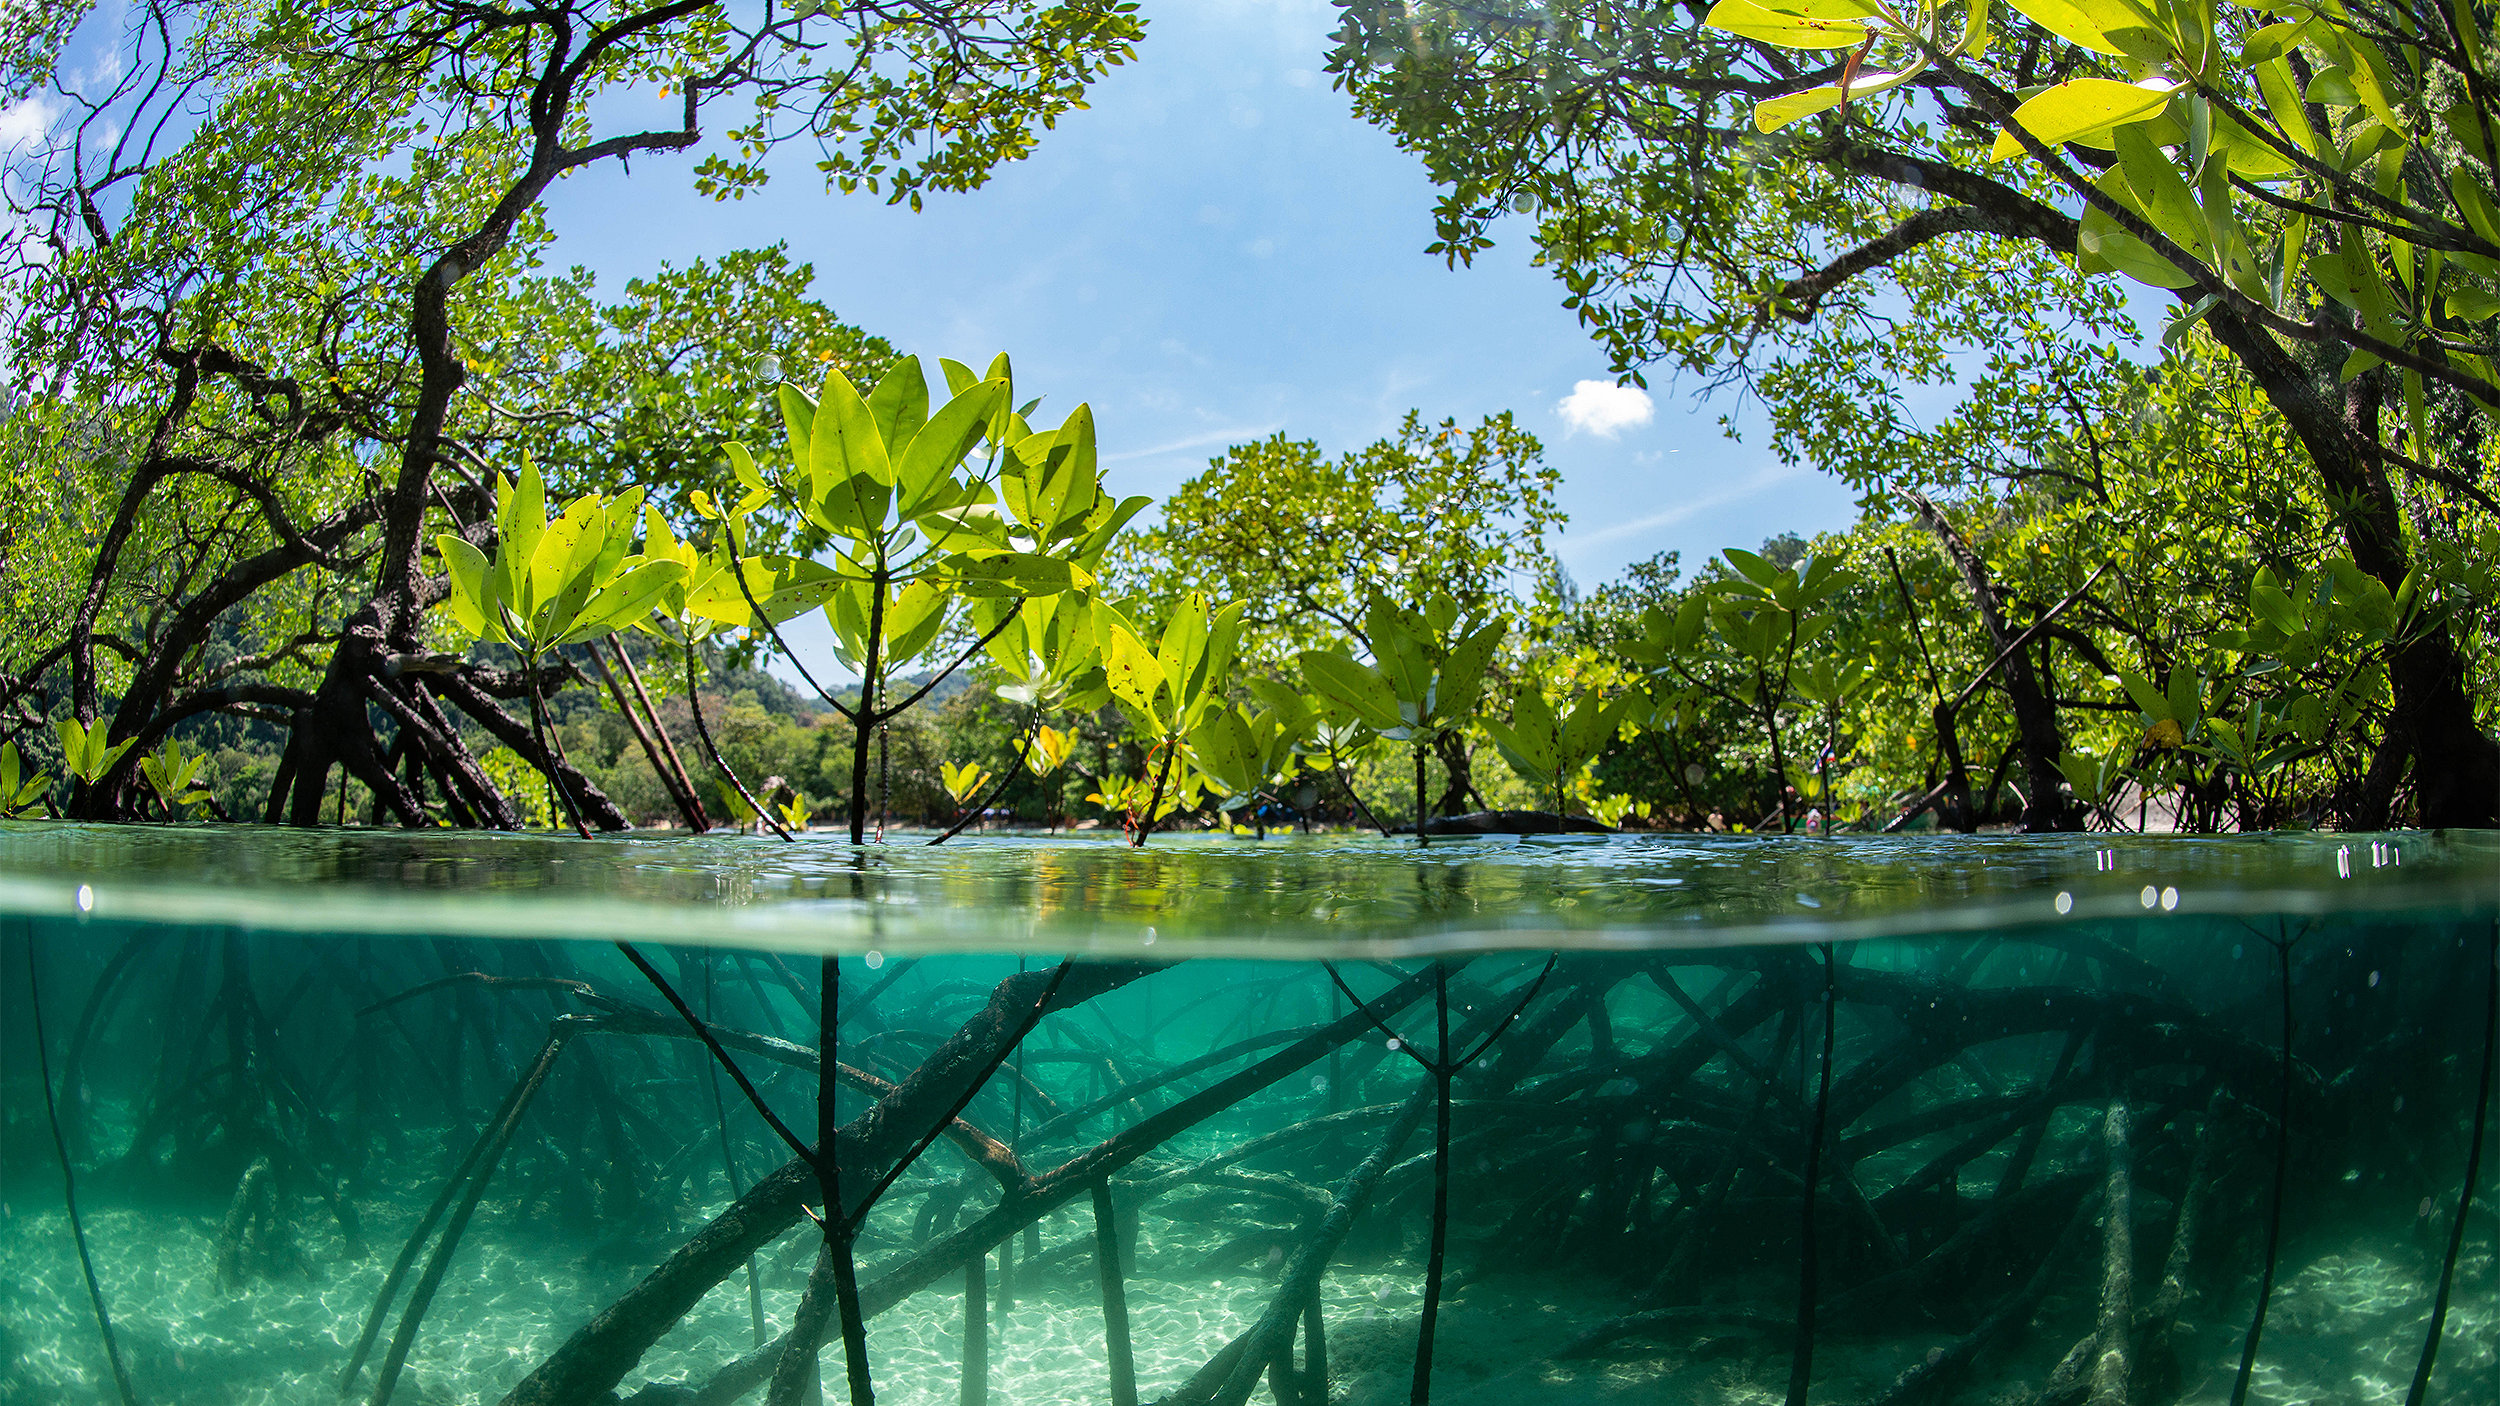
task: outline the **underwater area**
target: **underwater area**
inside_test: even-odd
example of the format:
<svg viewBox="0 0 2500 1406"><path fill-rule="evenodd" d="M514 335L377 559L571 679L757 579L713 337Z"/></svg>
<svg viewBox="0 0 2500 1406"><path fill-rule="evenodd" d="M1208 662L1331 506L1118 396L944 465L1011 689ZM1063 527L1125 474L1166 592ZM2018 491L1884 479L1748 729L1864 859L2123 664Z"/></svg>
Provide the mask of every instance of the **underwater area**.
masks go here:
<svg viewBox="0 0 2500 1406"><path fill-rule="evenodd" d="M1138 850L1103 839L967 838L947 847L0 823L0 1402L584 1406L875 1399L893 1403L1902 1402L2489 1402L2500 1399L2500 1233L2489 1112L2500 963L2500 837L2484 834L1799 839L1709 836L1187 839Z"/></svg>

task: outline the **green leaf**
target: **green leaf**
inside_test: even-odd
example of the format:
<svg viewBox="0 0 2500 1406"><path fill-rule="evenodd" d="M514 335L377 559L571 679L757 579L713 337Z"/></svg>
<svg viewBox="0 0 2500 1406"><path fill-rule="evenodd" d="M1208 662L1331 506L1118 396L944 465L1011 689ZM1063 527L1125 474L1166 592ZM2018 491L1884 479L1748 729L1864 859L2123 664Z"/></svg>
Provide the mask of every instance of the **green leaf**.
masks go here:
<svg viewBox="0 0 2500 1406"><path fill-rule="evenodd" d="M817 403L805 476L811 498L822 507L835 530L863 536L880 531L886 519L887 490L895 482L883 439L867 406L838 366L829 370Z"/></svg>
<svg viewBox="0 0 2500 1406"><path fill-rule="evenodd" d="M2500 206L2469 167L2460 162L2451 169L2449 179L2450 189L2460 213L2469 227L2484 240L2500 245ZM2500 117L2494 117L2495 123L2500 123Z"/></svg>
<svg viewBox="0 0 2500 1406"><path fill-rule="evenodd" d="M1561 770L1574 772L1594 758L1616 735L1620 727L1623 700L1603 700L1592 694L1585 694L1577 700L1560 729Z"/></svg>
<svg viewBox="0 0 2500 1406"><path fill-rule="evenodd" d="M1208 644L1211 614L1210 603L1203 593L1193 592L1184 596L1172 613L1163 631L1157 652L1157 663L1176 702L1185 701L1188 684Z"/></svg>
<svg viewBox="0 0 2500 1406"><path fill-rule="evenodd" d="M1757 553L1734 547L1727 547L1720 553L1741 578L1767 590L1787 573Z"/></svg>
<svg viewBox="0 0 2500 1406"><path fill-rule="evenodd" d="M1114 624L1107 627L1102 644L1106 683L1112 695L1133 711L1150 717L1154 714L1153 701L1166 682L1165 674L1155 656L1138 636L1123 626Z"/></svg>
<svg viewBox="0 0 2500 1406"><path fill-rule="evenodd" d="M641 486L634 486L604 500L604 527L599 554L592 570L596 580L604 584L614 578L631 549L636 521L647 493Z"/></svg>
<svg viewBox="0 0 2500 1406"><path fill-rule="evenodd" d="M2306 109L2299 99L2294 77L2286 60L2278 57L2257 66L2255 75L2269 115L2283 134L2309 154L2316 154L2318 147L2316 132L2309 122Z"/></svg>
<svg viewBox="0 0 2500 1406"><path fill-rule="evenodd" d="M1382 673L1343 654L1328 650L1311 650L1297 653L1296 662L1311 690L1351 718L1383 731L1404 726L1404 719L1399 712L1396 691Z"/></svg>
<svg viewBox="0 0 2500 1406"><path fill-rule="evenodd" d="M1074 558L1090 567L1098 564L1112 541L1125 525L1153 501L1146 496L1133 496L1114 503L1106 498L1098 498L1086 535L1073 551Z"/></svg>
<svg viewBox="0 0 2500 1406"><path fill-rule="evenodd" d="M944 625L953 596L948 590L928 578L910 582L889 602L882 621L885 634L883 657L885 664L899 667L918 657L933 642Z"/></svg>
<svg viewBox="0 0 2500 1406"><path fill-rule="evenodd" d="M64 756L65 767L73 777L83 781L93 781L95 768L88 754L89 729L73 715L64 715L54 723Z"/></svg>
<svg viewBox="0 0 2500 1406"><path fill-rule="evenodd" d="M2466 322L2482 322L2500 316L2500 296L2488 290L2459 283L2445 294L2444 306L2450 316Z"/></svg>
<svg viewBox="0 0 2500 1406"><path fill-rule="evenodd" d="M454 534L443 534L437 537L437 548L444 560L452 589L446 601L463 633L470 639L490 639L503 642L496 601L493 595L493 564L478 548Z"/></svg>
<svg viewBox="0 0 2500 1406"><path fill-rule="evenodd" d="M650 613L670 587L684 579L687 569L678 561L645 561L625 569L591 598L572 627L554 643L566 645L611 634L634 623Z"/></svg>
<svg viewBox="0 0 2500 1406"><path fill-rule="evenodd" d="M1760 0L1719 0L1702 23L1707 27L1783 48L1814 50L1853 48L1864 42L1871 27L1862 20L1876 16L1874 7L1855 0L1776 0L1768 5Z"/></svg>
<svg viewBox="0 0 2500 1406"><path fill-rule="evenodd" d="M1190 731L1188 739L1200 768L1226 792L1236 794L1254 790L1264 779L1258 743L1253 726L1237 707L1228 706L1214 709Z"/></svg>
<svg viewBox="0 0 2500 1406"><path fill-rule="evenodd" d="M1009 391L1005 381L979 382L953 397L915 433L903 455L897 473L899 492L898 513L907 520L919 516L937 486L946 481L986 432L990 416Z"/></svg>
<svg viewBox="0 0 2500 1406"><path fill-rule="evenodd" d="M929 392L919 360L915 355L898 358L866 399L870 414L890 459L898 461L904 457L912 440L929 420Z"/></svg>
<svg viewBox="0 0 2500 1406"><path fill-rule="evenodd" d="M2315 71L2303 95L2308 102L2328 107L2350 108L2361 105L2361 100L2350 76L2342 68L2328 67Z"/></svg>
<svg viewBox="0 0 2500 1406"><path fill-rule="evenodd" d="M1448 652L1438 673L1435 712L1438 720L1450 724L1462 722L1474 712L1476 701L1488 677L1493 658L1508 628L1508 620L1497 620L1469 634Z"/></svg>
<svg viewBox="0 0 2500 1406"><path fill-rule="evenodd" d="M816 411L816 402L794 385L785 382L777 388L777 401L782 413L794 462L803 476L811 459L812 429Z"/></svg>
<svg viewBox="0 0 2500 1406"><path fill-rule="evenodd" d="M2149 246L2119 225L2114 217L2095 206L2086 206L2080 217L2078 236L2078 266L2088 273L2113 270L2152 286L2172 289L2190 287L2195 282L2189 275L2153 252ZM2129 184L2123 164L2104 172L2095 182L2095 187L2132 210L2142 203Z"/></svg>
<svg viewBox="0 0 2500 1406"><path fill-rule="evenodd" d="M2248 36L2241 47L2241 61L2250 64L2263 64L2299 47L2312 20L2280 22L2264 26Z"/></svg>
<svg viewBox="0 0 2500 1406"><path fill-rule="evenodd" d="M1845 96L1838 84L1820 86L1798 93L1763 99L1755 104L1753 117L1757 130L1764 133L1774 132L1805 118L1838 106Z"/></svg>
<svg viewBox="0 0 2500 1406"><path fill-rule="evenodd" d="M594 574L606 543L607 519L603 506L595 494L576 500L541 540L531 564L532 586L540 606L531 619L532 643L550 642L569 631L599 582Z"/></svg>
<svg viewBox="0 0 2500 1406"><path fill-rule="evenodd" d="M2136 84L2101 78L2079 78L2054 85L2022 103L2013 114L2013 122L2051 149L2159 115L2181 85L2162 79L2148 79ZM2010 129L2000 133L1989 156L1995 161L2024 153L2024 149Z"/></svg>
<svg viewBox="0 0 2500 1406"><path fill-rule="evenodd" d="M1206 645L1184 688L1184 698L1193 705L1202 705L1218 698L1230 673L1240 638L1245 602L1233 602L1217 609L1208 629Z"/></svg>
<svg viewBox="0 0 2500 1406"><path fill-rule="evenodd" d="M2158 42L2158 27L2151 16L2126 0L2010 0L2014 8L2036 23L2076 45L2107 55L2142 54L2149 42Z"/></svg>
<svg viewBox="0 0 2500 1406"><path fill-rule="evenodd" d="M754 623L755 611L746 598L751 594L767 619L777 624L830 602L847 584L837 572L804 558L749 555L739 558L739 576L733 576L725 552L703 558L686 579L685 608L689 614L739 628ZM739 588L743 576L745 592Z"/></svg>
<svg viewBox="0 0 2500 1406"><path fill-rule="evenodd" d="M2284 635L2296 638L2305 633L2305 627L2297 606L2271 579L2261 576L2250 588L2250 605L2258 616Z"/></svg>
<svg viewBox="0 0 2500 1406"><path fill-rule="evenodd" d="M2173 161L2139 128L2130 126L2113 131L2113 145L2125 175L2126 193L2120 197L2132 210L2194 257L2210 261L2216 257L2210 236L2210 222Z"/></svg>
<svg viewBox="0 0 2500 1406"><path fill-rule="evenodd" d="M2170 716L2168 702L2165 696L2146 676L2122 669L2115 677L2141 712L2148 717L2156 720Z"/></svg>
<svg viewBox="0 0 2500 1406"><path fill-rule="evenodd" d="M526 596L528 571L540 539L546 531L544 484L533 461L525 459L522 472L516 481L508 481L499 497L497 520L498 543L497 564L504 578L497 584L500 599L517 605Z"/></svg>
<svg viewBox="0 0 2500 1406"><path fill-rule="evenodd" d="M2193 670L2182 667L2173 667L2168 678L2167 699L2170 711L2168 715L2184 724L2194 722L2201 714L2201 680Z"/></svg>
<svg viewBox="0 0 2500 1406"><path fill-rule="evenodd" d="M965 595L980 597L1050 597L1076 588L1075 569L1062 558L1036 553L1009 551L959 555L949 559L947 564L956 583Z"/></svg>

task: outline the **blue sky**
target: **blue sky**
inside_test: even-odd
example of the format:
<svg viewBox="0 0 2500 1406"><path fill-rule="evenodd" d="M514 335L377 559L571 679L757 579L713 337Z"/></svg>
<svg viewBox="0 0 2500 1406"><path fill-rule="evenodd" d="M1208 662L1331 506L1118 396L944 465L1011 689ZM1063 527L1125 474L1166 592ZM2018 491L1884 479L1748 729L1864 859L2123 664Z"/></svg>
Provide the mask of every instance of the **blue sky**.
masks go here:
<svg viewBox="0 0 2500 1406"><path fill-rule="evenodd" d="M781 240L818 270L817 293L842 316L910 351L980 362L1001 348L1015 356L1019 385L1061 409L1091 401L1115 488L1162 497L1226 446L1280 430L1338 453L1391 433L1407 408L1468 421L1507 408L1545 442L1571 524L1552 544L1584 588L1666 548L1693 564L1722 546L1846 525L1851 495L1831 477L1777 464L1755 436L1732 443L1717 428L1730 398L1699 402L1665 376L1653 378L1654 413L1609 435L1570 427L1558 408L1581 381L1608 381L1605 357L1560 304L1560 286L1528 263L1524 224L1472 267L1452 272L1427 253L1434 192L1417 161L1354 117L1320 68L1335 12L1324 0L1147 0L1148 34L1137 63L1115 70L1038 148L976 193L932 197L922 213L826 192L802 151L790 151L763 194L723 205L695 196L682 161L645 160L629 175L610 167L564 183L549 198L557 262L588 264L610 286L658 265Z"/></svg>

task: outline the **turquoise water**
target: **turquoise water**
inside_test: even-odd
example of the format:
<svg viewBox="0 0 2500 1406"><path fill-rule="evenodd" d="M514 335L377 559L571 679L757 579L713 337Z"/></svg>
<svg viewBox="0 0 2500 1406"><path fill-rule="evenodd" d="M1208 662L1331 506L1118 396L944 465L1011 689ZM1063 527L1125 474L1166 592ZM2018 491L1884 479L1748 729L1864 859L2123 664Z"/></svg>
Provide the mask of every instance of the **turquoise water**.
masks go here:
<svg viewBox="0 0 2500 1406"><path fill-rule="evenodd" d="M168 828L0 824L0 1403L120 1402L96 1297L136 1401L666 1404L792 1399L854 1400L818 1177L819 1117L834 1124L868 1384L882 1402L1412 1402L1423 1326L1434 1328L1423 1392L1441 1402L2230 1401L2298 1402L2405 1402L2439 1321L2425 1402L2500 1401L2500 1155L2486 1126L2474 1205L2457 1214L2490 1071L2500 840L2487 836L1827 840L1617 837L1445 841L972 839L941 847ZM839 1079L819 1097L829 987ZM95 1277L91 1296L66 1207L73 1190Z"/></svg>

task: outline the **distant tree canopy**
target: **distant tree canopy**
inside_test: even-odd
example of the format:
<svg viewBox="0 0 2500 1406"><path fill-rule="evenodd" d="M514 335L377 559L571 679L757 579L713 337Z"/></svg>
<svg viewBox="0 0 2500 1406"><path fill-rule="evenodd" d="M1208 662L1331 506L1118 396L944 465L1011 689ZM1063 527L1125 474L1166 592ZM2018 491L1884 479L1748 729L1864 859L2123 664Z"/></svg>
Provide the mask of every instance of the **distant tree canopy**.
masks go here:
<svg viewBox="0 0 2500 1406"><path fill-rule="evenodd" d="M1278 435L1228 450L1171 495L1158 525L1131 538L1122 569L1150 597L1173 599L1192 591L1245 603L1246 656L1271 666L1338 636L1362 637L1366 596L1375 589L1408 600L1446 592L1468 613L1541 589L1556 569L1548 541L1567 521L1555 500L1560 474L1544 463L1542 445L1505 411L1464 429L1454 420L1429 422L1410 410L1395 436L1328 458L1317 442Z"/></svg>

